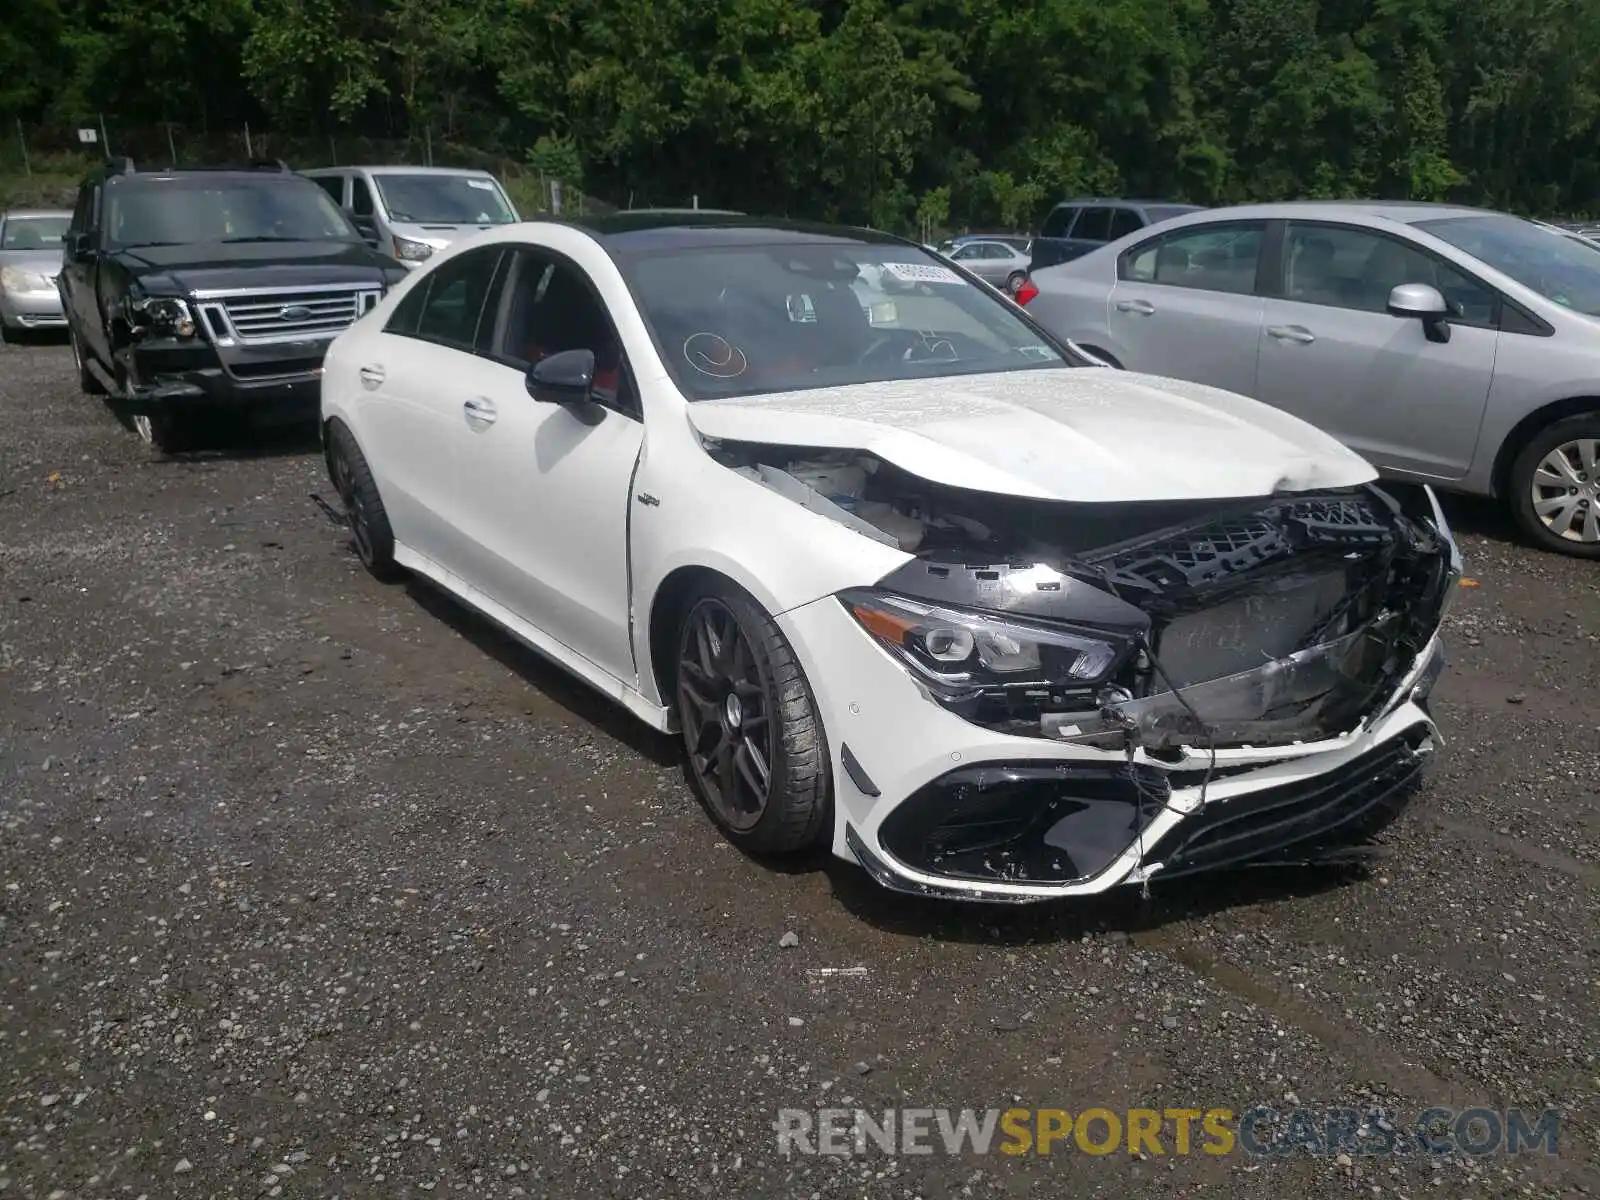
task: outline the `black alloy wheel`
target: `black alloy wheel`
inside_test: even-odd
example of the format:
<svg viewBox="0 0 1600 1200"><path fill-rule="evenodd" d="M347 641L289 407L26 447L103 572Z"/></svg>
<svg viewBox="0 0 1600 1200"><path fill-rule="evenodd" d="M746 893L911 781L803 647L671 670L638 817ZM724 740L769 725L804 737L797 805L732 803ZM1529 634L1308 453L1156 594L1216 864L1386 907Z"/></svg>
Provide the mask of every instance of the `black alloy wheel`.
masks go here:
<svg viewBox="0 0 1600 1200"><path fill-rule="evenodd" d="M720 823L733 834L753 831L769 808L778 728L770 701L772 689L764 668L731 607L719 597L706 596L693 605L684 623L677 676L678 710L695 782Z"/></svg>
<svg viewBox="0 0 1600 1200"><path fill-rule="evenodd" d="M403 573L394 560L394 536L369 466L347 427L335 420L329 427L330 450L328 462L332 482L340 498L358 557L369 572L380 580L392 581Z"/></svg>

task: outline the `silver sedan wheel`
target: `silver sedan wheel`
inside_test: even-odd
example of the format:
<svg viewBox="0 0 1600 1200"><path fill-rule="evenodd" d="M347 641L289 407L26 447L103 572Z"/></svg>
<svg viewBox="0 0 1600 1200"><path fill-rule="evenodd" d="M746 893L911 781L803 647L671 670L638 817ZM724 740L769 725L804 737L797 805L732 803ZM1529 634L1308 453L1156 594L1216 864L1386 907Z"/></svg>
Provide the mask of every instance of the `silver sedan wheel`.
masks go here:
<svg viewBox="0 0 1600 1200"><path fill-rule="evenodd" d="M1600 543L1600 439L1583 438L1567 442L1552 449L1540 462L1533 475L1531 489L1532 510L1550 532L1565 540L1588 544Z"/></svg>

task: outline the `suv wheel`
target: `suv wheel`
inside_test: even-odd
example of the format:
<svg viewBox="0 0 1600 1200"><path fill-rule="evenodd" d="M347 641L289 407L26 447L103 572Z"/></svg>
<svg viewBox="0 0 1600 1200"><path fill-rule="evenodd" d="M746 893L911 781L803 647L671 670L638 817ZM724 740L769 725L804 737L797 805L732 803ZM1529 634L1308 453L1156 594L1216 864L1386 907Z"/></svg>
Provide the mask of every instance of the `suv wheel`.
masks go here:
<svg viewBox="0 0 1600 1200"><path fill-rule="evenodd" d="M133 416L131 422L134 430L145 443L166 454L176 453L192 448L194 440L189 429L169 414L138 414Z"/></svg>
<svg viewBox="0 0 1600 1200"><path fill-rule="evenodd" d="M1600 559L1600 411L1573 416L1553 423L1531 439L1514 461L1508 480L1512 510L1519 525L1532 541L1546 549L1586 559Z"/></svg>

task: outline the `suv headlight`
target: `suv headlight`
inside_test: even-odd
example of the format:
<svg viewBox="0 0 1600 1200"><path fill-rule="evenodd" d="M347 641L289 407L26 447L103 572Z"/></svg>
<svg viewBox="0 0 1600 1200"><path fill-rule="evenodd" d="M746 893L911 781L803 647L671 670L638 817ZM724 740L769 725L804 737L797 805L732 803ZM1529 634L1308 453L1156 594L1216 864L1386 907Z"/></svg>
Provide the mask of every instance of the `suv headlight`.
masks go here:
<svg viewBox="0 0 1600 1200"><path fill-rule="evenodd" d="M1046 691L1086 689L1108 677L1132 647L1132 642L1111 632L1072 628L1003 615L931 604L872 589L848 589L837 596L860 625L943 699L959 701L996 688Z"/></svg>
<svg viewBox="0 0 1600 1200"><path fill-rule="evenodd" d="M22 293L54 291L54 286L48 274L25 270L15 267L7 266L0 269L0 288L6 291Z"/></svg>
<svg viewBox="0 0 1600 1200"><path fill-rule="evenodd" d="M127 299L126 310L129 323L136 334L150 333L156 336L185 339L195 337L196 327L192 312L184 299L176 297L142 297Z"/></svg>

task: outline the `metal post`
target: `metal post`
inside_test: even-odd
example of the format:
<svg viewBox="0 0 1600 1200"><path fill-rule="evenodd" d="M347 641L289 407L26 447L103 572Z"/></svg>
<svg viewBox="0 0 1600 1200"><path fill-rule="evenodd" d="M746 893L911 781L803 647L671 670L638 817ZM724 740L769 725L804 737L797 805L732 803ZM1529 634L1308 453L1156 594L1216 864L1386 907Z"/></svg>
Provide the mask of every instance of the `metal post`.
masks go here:
<svg viewBox="0 0 1600 1200"><path fill-rule="evenodd" d="M246 144L247 156L247 160L253 160L254 156L249 126L247 121L244 124L244 135Z"/></svg>
<svg viewBox="0 0 1600 1200"><path fill-rule="evenodd" d="M330 165L335 166L339 165L335 139L331 131L329 134L330 160Z"/></svg>
<svg viewBox="0 0 1600 1200"><path fill-rule="evenodd" d="M693 199L693 207L696 211L699 209L698 194L694 194Z"/></svg>
<svg viewBox="0 0 1600 1200"><path fill-rule="evenodd" d="M106 130L103 113L98 115L100 130L101 141L104 155L109 159L111 152L111 148Z"/></svg>
<svg viewBox="0 0 1600 1200"><path fill-rule="evenodd" d="M169 145L169 162L172 167L176 168L177 164L176 160L177 159L172 129L172 122L165 122L167 138Z"/></svg>
<svg viewBox="0 0 1600 1200"><path fill-rule="evenodd" d="M32 178L31 166L26 139L22 122L19 116L16 121L17 132L27 177Z"/></svg>
<svg viewBox="0 0 1600 1200"><path fill-rule="evenodd" d="M433 157L431 145L431 121L425 124L424 136L425 134L425 161L427 166L433 167Z"/></svg>

